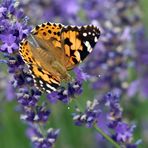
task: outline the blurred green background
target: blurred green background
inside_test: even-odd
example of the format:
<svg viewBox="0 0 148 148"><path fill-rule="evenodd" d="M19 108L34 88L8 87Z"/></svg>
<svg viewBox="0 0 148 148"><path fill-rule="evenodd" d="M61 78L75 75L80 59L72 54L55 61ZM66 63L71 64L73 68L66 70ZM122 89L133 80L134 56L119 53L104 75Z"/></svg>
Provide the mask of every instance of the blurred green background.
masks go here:
<svg viewBox="0 0 148 148"><path fill-rule="evenodd" d="M59 102L57 105L55 105L51 106L53 115L50 117L50 121L49 125L54 128L60 128L61 132L56 143L55 148L94 148L96 144L95 137L95 133L94 135L93 129L89 129L82 127L77 127L73 125L73 122L71 116L71 109L68 109L67 106ZM18 112L16 112L16 106L17 102L15 101L9 102L5 102L3 98L2 100L2 95L0 101L0 148L29 148L31 147L29 139L26 137L25 124L20 120L20 116ZM124 100L122 100L122 105L124 109L124 117L126 117L130 120L135 122L137 126L135 132L134 131L135 140L141 138L144 142L138 147L143 148L147 148L148 146L148 138L144 138L148 136L148 100L144 100L143 102L136 102L136 101L132 104L126 107L124 105ZM148 0L141 0L141 8L143 11L143 20L148 32ZM82 104L90 97L90 94L85 93L78 99L80 100ZM84 90L84 92L88 92L86 87L85 86ZM145 131L141 131L144 129L145 127ZM97 146L98 148L102 146Z"/></svg>

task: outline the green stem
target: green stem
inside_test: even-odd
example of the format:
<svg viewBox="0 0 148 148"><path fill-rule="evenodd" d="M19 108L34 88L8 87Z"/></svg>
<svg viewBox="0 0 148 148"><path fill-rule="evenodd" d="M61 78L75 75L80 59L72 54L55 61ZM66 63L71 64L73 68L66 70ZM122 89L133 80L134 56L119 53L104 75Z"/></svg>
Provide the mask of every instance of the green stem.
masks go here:
<svg viewBox="0 0 148 148"><path fill-rule="evenodd" d="M119 145L111 138L99 128L98 129L97 125L94 125L94 128L107 140L111 143L112 143L112 146L113 144L115 148L120 148L120 145Z"/></svg>
<svg viewBox="0 0 148 148"><path fill-rule="evenodd" d="M37 124L38 129L45 139L46 135L46 132L43 126L43 124L42 126L39 122L39 124Z"/></svg>
<svg viewBox="0 0 148 148"><path fill-rule="evenodd" d="M82 106L77 100L76 98L72 99L75 100L76 105L77 105L81 112L84 112L84 110Z"/></svg>

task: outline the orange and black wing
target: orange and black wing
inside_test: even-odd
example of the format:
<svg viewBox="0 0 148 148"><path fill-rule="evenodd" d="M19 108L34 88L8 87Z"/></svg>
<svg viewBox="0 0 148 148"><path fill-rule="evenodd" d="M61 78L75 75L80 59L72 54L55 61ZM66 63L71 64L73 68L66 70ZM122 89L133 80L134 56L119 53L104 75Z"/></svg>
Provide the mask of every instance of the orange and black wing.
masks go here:
<svg viewBox="0 0 148 148"><path fill-rule="evenodd" d="M32 52L32 48L33 48L31 44L31 43L24 39L20 44L19 48L19 52L23 60L26 64L27 65L32 76L34 81L35 86L42 91L45 91L49 93L56 90L59 87L60 83L60 79L59 79L53 75L48 71L44 69L42 69L42 65L41 67L40 62L38 62Z"/></svg>
<svg viewBox="0 0 148 148"><path fill-rule="evenodd" d="M45 58L46 54L48 58L52 56L53 59L58 59L56 58L63 59L59 57L63 56L62 55L62 53L64 58L64 53L61 48L61 40L60 35L62 27L63 29L63 24L59 24L47 22L37 26L33 29L29 38L28 39L24 39L20 44L20 46L19 51L22 58L26 64L29 68L30 72L31 73L34 80L35 86L41 90L42 91L46 91L49 93L56 90L59 86L61 82L60 78L55 74L55 76L52 68L51 70L50 64L48 69L46 69L42 66L47 64L43 62L49 61L48 60L48 59L45 60L46 56ZM50 53L52 53L51 56L50 55ZM45 55L45 56L43 55L44 53ZM50 62L51 58L49 60ZM42 50L37 50L40 49ZM42 56L41 58L39 57Z"/></svg>
<svg viewBox="0 0 148 148"><path fill-rule="evenodd" d="M82 27L76 26L66 26L62 28L61 33L61 40L62 46L64 49L65 54L66 58L64 59L67 59L65 65L68 70L72 69L73 68L78 64L82 62L93 49L97 42L100 35L100 29L92 25L88 25L86 26L80 26Z"/></svg>

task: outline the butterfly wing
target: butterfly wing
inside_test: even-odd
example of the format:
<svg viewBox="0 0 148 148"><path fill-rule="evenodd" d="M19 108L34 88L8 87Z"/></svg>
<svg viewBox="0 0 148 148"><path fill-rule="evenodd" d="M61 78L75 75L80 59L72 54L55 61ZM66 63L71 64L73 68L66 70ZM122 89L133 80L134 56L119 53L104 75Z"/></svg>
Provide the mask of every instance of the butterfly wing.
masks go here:
<svg viewBox="0 0 148 148"><path fill-rule="evenodd" d="M32 41L31 43L29 39L25 40L25 38L20 44L19 52L22 57L24 61L27 65L33 77L36 87L43 91L47 91L49 93L56 90L59 86L62 80L65 79L69 78L69 74L68 76L67 71L73 68L78 64L85 59L87 55L91 52L95 45L99 37L100 33L99 29L97 27L91 26L87 26L77 27L67 26L67 27L60 24L51 23L47 22L49 23L44 23L35 27L36 28L32 30Z"/></svg>
<svg viewBox="0 0 148 148"><path fill-rule="evenodd" d="M60 32L64 25L56 23L53 23L47 22L45 23L40 24L42 25L37 25L32 31L33 35L37 35L41 38L46 39L44 40L48 40L53 37L60 41Z"/></svg>
<svg viewBox="0 0 148 148"><path fill-rule="evenodd" d="M68 71L69 70L73 68L78 64L82 62L93 49L97 42L100 35L100 33L99 28L96 27L92 25L87 25L89 26L82 26L80 27L76 26L72 27L72 26L63 27L61 31L61 38L62 46L64 50L65 54L65 65Z"/></svg>
<svg viewBox="0 0 148 148"><path fill-rule="evenodd" d="M32 51L33 45L26 40L24 39L20 44L19 52L22 57L22 58L27 65L31 74L32 74L32 78L33 76L35 86L41 90L41 91L45 91L49 93L56 90L59 87L60 83L60 79L57 77L56 77L50 73L50 71L45 70L47 69L43 69L41 64L37 59L37 57L35 57L33 52Z"/></svg>
<svg viewBox="0 0 148 148"><path fill-rule="evenodd" d="M56 23L52 23L48 22L37 26L32 30L32 34L34 38L38 44L38 46L47 51L47 55L48 54L52 53L53 57L57 58L55 60L62 64L63 65L64 63L65 53L64 53L62 48L61 45L61 31L64 26L64 25Z"/></svg>

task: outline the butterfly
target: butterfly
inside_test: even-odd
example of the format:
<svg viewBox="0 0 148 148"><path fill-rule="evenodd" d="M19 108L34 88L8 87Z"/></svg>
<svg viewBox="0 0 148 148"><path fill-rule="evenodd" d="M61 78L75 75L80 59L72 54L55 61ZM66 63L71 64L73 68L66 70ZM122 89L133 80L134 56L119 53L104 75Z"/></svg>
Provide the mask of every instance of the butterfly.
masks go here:
<svg viewBox="0 0 148 148"><path fill-rule="evenodd" d="M20 43L19 48L19 52L23 60L27 65L32 76L34 80L34 83L37 88L42 91L47 91L45 92L50 93L57 90L63 80L68 81L72 79L68 72L70 70L83 61L92 51L97 42L100 35L100 31L99 28L93 25L79 26L66 26L61 24L48 22L37 26L31 31L31 35L26 39L23 39Z"/></svg>

